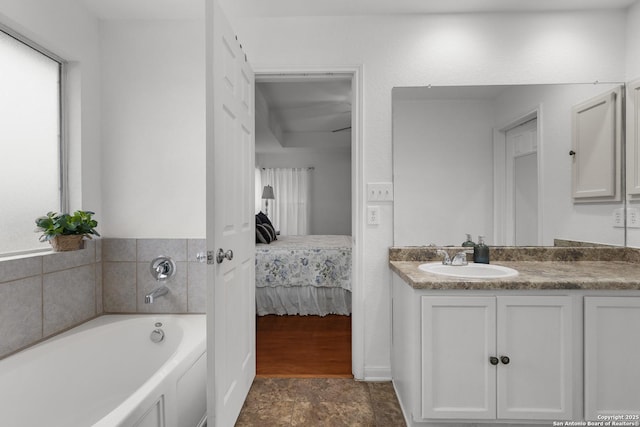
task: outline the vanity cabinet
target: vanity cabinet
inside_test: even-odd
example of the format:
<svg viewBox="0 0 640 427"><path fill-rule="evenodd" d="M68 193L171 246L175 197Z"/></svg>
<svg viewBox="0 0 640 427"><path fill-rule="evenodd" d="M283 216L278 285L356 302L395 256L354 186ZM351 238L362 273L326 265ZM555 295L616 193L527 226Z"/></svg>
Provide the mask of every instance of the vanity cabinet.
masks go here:
<svg viewBox="0 0 640 427"><path fill-rule="evenodd" d="M585 376L584 380L585 392L585 420L597 420L599 415L640 415L640 297L584 297L585 337ZM636 421L637 418L626 419Z"/></svg>
<svg viewBox="0 0 640 427"><path fill-rule="evenodd" d="M570 419L572 415L572 332L572 299L565 296L423 296L421 300L421 419L472 419L547 420Z"/></svg>

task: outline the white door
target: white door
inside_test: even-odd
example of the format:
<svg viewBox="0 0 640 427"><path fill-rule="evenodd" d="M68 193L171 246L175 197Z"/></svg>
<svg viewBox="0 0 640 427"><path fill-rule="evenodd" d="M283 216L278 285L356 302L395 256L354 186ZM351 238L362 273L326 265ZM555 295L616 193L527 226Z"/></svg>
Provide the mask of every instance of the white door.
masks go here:
<svg viewBox="0 0 640 427"><path fill-rule="evenodd" d="M214 259L207 271L207 330L208 374L207 401L209 426L226 427L234 425L255 375L255 305L254 286L255 224L253 213L254 181L254 75L229 24L216 0L206 0L207 90L206 98L207 140L207 249L214 252ZM220 260L215 259L219 249L224 254Z"/></svg>
<svg viewBox="0 0 640 427"><path fill-rule="evenodd" d="M558 420L572 418L572 386L573 382L572 351L573 334L572 329L572 304L570 296L529 296L517 297L497 296L497 355L500 361L497 371L497 418L510 419L535 419Z"/></svg>
<svg viewBox="0 0 640 427"><path fill-rule="evenodd" d="M535 246L539 245L538 236L538 167L537 144L537 120L531 120L506 132L506 194L507 218L507 243L518 246Z"/></svg>
<svg viewBox="0 0 640 427"><path fill-rule="evenodd" d="M496 415L496 367L490 363L490 357L495 356L496 297L429 297L423 296L422 304L422 417L426 419L494 419Z"/></svg>
<svg viewBox="0 0 640 427"><path fill-rule="evenodd" d="M637 422L640 412L640 365L637 360L640 353L640 297L584 297L585 311L585 356L585 420L599 420L601 416L624 415L630 416L625 419Z"/></svg>

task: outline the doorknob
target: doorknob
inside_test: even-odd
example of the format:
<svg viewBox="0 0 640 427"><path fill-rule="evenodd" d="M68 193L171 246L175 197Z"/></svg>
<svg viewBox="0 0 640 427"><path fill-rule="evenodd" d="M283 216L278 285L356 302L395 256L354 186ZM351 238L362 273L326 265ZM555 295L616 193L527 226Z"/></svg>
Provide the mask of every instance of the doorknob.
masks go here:
<svg viewBox="0 0 640 427"><path fill-rule="evenodd" d="M227 250L226 252L221 248L219 248L219 249L216 256L216 260L218 264L223 263L224 259L231 260L233 259L233 251L231 250Z"/></svg>

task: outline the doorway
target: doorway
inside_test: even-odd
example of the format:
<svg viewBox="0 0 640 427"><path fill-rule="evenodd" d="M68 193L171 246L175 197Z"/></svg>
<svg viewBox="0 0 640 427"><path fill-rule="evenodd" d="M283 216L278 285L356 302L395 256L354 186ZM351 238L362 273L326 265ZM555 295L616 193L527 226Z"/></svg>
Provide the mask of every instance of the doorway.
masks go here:
<svg viewBox="0 0 640 427"><path fill-rule="evenodd" d="M539 246L538 235L538 174L537 131L537 117L506 131L507 191L507 205L512 215L513 229L512 239L515 246Z"/></svg>
<svg viewBox="0 0 640 427"><path fill-rule="evenodd" d="M257 344L257 376L353 376L361 379L363 352L359 351L364 333L358 333L359 317L359 246L356 242L362 238L361 225L356 214L361 208L358 196L362 187L360 175L361 167L359 136L359 68L334 70L282 70L256 71L256 166L261 169L308 168L312 169L309 199L312 215L307 232L311 237L348 236L351 256L350 269L349 312L326 310L296 313L266 312L256 318ZM265 181L256 186L256 210L265 207L259 196L263 188L273 183ZM278 216L278 194L275 200L268 198L270 216ZM278 236L280 245L288 236ZM266 131L264 141L258 133Z"/></svg>

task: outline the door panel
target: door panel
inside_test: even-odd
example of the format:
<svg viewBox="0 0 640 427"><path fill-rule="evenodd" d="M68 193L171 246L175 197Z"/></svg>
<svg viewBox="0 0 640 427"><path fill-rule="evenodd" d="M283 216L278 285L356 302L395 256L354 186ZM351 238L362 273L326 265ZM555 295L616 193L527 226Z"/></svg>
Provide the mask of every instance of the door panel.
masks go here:
<svg viewBox="0 0 640 427"><path fill-rule="evenodd" d="M207 308L208 390L207 405L209 426L230 426L235 423L255 375L255 320L254 281L255 227L252 219L254 147L254 119L253 114L254 86L253 73L230 26L216 0L206 0L207 54L207 249L215 254L221 249L224 256L219 263L214 260L207 270Z"/></svg>

